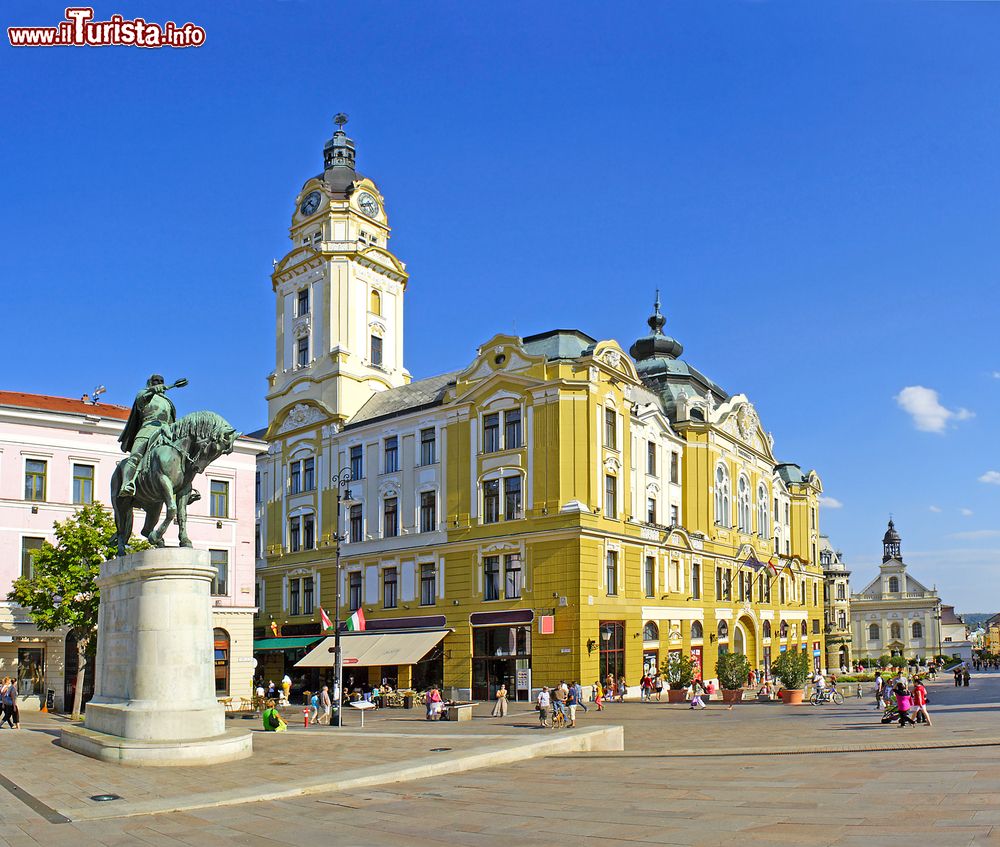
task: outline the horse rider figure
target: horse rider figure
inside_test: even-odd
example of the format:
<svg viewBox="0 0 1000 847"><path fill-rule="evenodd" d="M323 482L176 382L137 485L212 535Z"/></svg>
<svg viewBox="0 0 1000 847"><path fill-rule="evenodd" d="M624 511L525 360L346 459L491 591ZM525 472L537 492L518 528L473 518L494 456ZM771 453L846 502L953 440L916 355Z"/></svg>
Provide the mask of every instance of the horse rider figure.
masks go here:
<svg viewBox="0 0 1000 847"><path fill-rule="evenodd" d="M123 467L123 482L119 497L135 497L135 480L141 461L147 450L151 440L157 439L176 422L176 408L165 392L173 387L181 387L187 384L187 380L180 380L172 386L165 386L162 374L152 374L147 381L146 387L137 394L124 429L118 439L124 452L128 452L129 456Z"/></svg>

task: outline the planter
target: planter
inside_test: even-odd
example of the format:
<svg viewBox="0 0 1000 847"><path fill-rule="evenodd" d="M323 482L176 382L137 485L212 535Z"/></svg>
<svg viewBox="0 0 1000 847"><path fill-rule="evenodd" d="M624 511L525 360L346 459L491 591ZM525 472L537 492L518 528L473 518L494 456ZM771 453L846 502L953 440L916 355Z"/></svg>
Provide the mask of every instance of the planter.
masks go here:
<svg viewBox="0 0 1000 847"><path fill-rule="evenodd" d="M726 703L737 703L742 701L743 695L743 688L738 689L722 689L721 693L723 702Z"/></svg>
<svg viewBox="0 0 1000 847"><path fill-rule="evenodd" d="M782 689L779 693L780 698L785 705L799 705L803 703L804 693L804 689Z"/></svg>
<svg viewBox="0 0 1000 847"><path fill-rule="evenodd" d="M681 703L686 703L687 701L686 691L683 689L668 689L667 693L668 699L668 703L672 703L676 704Z"/></svg>

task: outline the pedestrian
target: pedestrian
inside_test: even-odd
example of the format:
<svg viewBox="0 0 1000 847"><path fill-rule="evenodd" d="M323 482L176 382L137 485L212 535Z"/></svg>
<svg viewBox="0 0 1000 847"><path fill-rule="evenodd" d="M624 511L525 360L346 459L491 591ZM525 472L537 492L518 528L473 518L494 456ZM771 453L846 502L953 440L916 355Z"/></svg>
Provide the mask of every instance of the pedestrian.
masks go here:
<svg viewBox="0 0 1000 847"><path fill-rule="evenodd" d="M585 713L588 712L588 708L586 704L581 685L577 681L573 681L571 688L575 691L578 705Z"/></svg>
<svg viewBox="0 0 1000 847"><path fill-rule="evenodd" d="M960 665L957 665L954 670L954 687L960 687L962 683L962 669Z"/></svg>
<svg viewBox="0 0 1000 847"><path fill-rule="evenodd" d="M618 702L624 702L624 699L627 693L627 688L624 676L618 679L617 696Z"/></svg>
<svg viewBox="0 0 1000 847"><path fill-rule="evenodd" d="M595 681L593 688L594 692L594 701L598 711L603 711L604 709L603 705L604 689L599 681Z"/></svg>
<svg viewBox="0 0 1000 847"><path fill-rule="evenodd" d="M433 685L427 694L428 708L428 720L437 721L440 719L442 704L442 697L436 685Z"/></svg>
<svg viewBox="0 0 1000 847"><path fill-rule="evenodd" d="M970 682L970 672L967 665L963 667L962 678L962 683L964 687L968 687Z"/></svg>
<svg viewBox="0 0 1000 847"><path fill-rule="evenodd" d="M275 701L272 698L265 701L265 709L262 715L262 721L264 730L268 732L283 732L287 731L287 725L280 715L277 710Z"/></svg>
<svg viewBox="0 0 1000 847"><path fill-rule="evenodd" d="M325 725L329 725L332 711L332 703L329 692L329 687L325 684L321 690L319 696L319 706L322 710L322 715L319 715L318 722Z"/></svg>
<svg viewBox="0 0 1000 847"><path fill-rule="evenodd" d="M654 682L655 698L657 702L661 702L661 697L664 685L662 675L658 674L657 675Z"/></svg>
<svg viewBox="0 0 1000 847"><path fill-rule="evenodd" d="M689 687L690 709L703 709L707 708L702 699L702 694L705 690L700 678L694 680Z"/></svg>
<svg viewBox="0 0 1000 847"><path fill-rule="evenodd" d="M883 701L885 685L881 672L877 672L874 681L875 701L876 699L875 709L879 710L883 709Z"/></svg>
<svg viewBox="0 0 1000 847"><path fill-rule="evenodd" d="M640 681L640 698L641 702L648 702L650 698L651 684L651 680L648 673L644 673Z"/></svg>
<svg viewBox="0 0 1000 847"><path fill-rule="evenodd" d="M918 678L914 689L913 696L914 701L917 711L918 722L922 716L924 722L928 727L932 725L927 709L927 692L923 680Z"/></svg>
<svg viewBox="0 0 1000 847"><path fill-rule="evenodd" d="M269 680L268 685L266 692L266 698L275 698L277 695L277 691L276 686L273 680Z"/></svg>
<svg viewBox="0 0 1000 847"><path fill-rule="evenodd" d="M543 687L539 693L536 700L536 708L539 714L539 718L540 726L544 728L552 728L552 714L551 699L548 687Z"/></svg>
<svg viewBox="0 0 1000 847"><path fill-rule="evenodd" d="M308 699L310 713L309 718L310 722L314 724L318 724L319 714L319 704L320 700L318 692L312 694Z"/></svg>
<svg viewBox="0 0 1000 847"><path fill-rule="evenodd" d="M492 712L492 717L506 717L508 710L508 693L505 684L501 683L500 687L496 690L495 703Z"/></svg>
<svg viewBox="0 0 1000 847"><path fill-rule="evenodd" d="M565 720L566 716L565 707L569 693L562 683L554 688L551 698L551 703L555 713L560 714Z"/></svg>
<svg viewBox="0 0 1000 847"><path fill-rule="evenodd" d="M19 713L17 702L18 693L16 685L13 679L9 677L5 677L0 685L0 709L2 709L2 717L0 717L0 729L5 722L13 729L19 729Z"/></svg>
<svg viewBox="0 0 1000 847"><path fill-rule="evenodd" d="M909 716L909 711L912 706L912 701L911 696L906 686L898 682L894 689L899 717L899 725L901 728L908 724L915 725L915 721Z"/></svg>
<svg viewBox="0 0 1000 847"><path fill-rule="evenodd" d="M616 693L615 678L611 673L608 673L604 683L604 687L605 697L610 700L614 699Z"/></svg>
<svg viewBox="0 0 1000 847"><path fill-rule="evenodd" d="M575 727L576 712L579 702L575 687L571 687L567 695L565 703L565 707L568 712L568 727Z"/></svg>

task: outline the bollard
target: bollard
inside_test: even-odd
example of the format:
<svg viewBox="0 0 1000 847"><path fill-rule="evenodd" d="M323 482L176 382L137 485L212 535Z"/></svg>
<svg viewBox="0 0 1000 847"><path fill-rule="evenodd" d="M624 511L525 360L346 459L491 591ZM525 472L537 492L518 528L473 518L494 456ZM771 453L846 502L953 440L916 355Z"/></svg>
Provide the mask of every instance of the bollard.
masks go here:
<svg viewBox="0 0 1000 847"><path fill-rule="evenodd" d="M310 710L307 708L303 710L304 722L304 727L307 728L309 727L309 714Z"/></svg>

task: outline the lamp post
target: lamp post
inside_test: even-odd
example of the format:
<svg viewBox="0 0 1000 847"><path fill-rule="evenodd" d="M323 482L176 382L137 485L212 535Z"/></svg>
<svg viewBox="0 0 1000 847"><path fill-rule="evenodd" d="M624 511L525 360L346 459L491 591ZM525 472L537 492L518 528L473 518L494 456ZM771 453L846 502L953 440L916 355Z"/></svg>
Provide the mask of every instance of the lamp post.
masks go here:
<svg viewBox="0 0 1000 847"><path fill-rule="evenodd" d="M336 490L336 533L335 562L336 584L334 628L335 648L335 683L333 703L333 718L330 726L342 726L342 679L343 665L340 618L341 596L341 571L340 567L341 545L348 537L348 532L341 532L341 510L342 500L347 503L352 498L348 486L351 479L351 468L344 468L333 480Z"/></svg>

